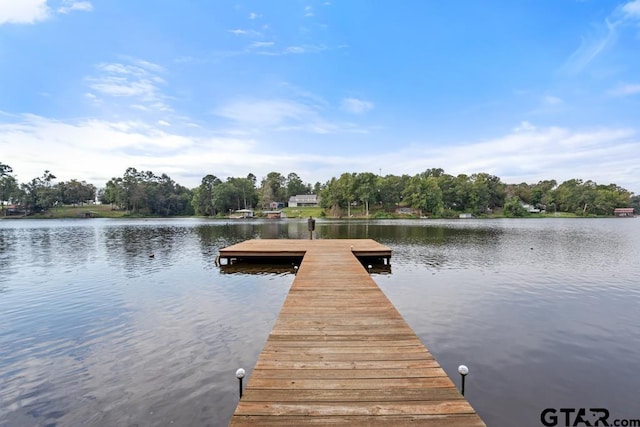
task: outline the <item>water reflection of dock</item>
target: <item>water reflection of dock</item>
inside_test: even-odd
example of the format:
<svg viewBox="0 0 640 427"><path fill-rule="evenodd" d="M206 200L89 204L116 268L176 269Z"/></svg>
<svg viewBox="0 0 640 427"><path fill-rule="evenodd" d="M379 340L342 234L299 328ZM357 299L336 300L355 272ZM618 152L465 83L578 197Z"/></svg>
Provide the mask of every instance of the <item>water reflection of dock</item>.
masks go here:
<svg viewBox="0 0 640 427"><path fill-rule="evenodd" d="M378 264L389 265L390 249L372 240L334 240L251 240L220 250L220 258L234 266L233 260L296 257L303 257L296 277L280 313L251 375L243 396L231 420L231 426L256 425L346 424L353 425L432 425L481 426L485 425L423 344L368 274L368 261L381 260Z"/></svg>

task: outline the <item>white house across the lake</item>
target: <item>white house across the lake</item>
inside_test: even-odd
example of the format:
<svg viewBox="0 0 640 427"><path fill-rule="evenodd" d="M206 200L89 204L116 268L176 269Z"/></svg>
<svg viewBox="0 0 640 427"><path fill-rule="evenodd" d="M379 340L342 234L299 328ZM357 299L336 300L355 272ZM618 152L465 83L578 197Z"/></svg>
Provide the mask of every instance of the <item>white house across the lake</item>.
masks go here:
<svg viewBox="0 0 640 427"><path fill-rule="evenodd" d="M310 194L308 195L301 195L291 196L288 202L288 207L318 207L319 201L316 194Z"/></svg>

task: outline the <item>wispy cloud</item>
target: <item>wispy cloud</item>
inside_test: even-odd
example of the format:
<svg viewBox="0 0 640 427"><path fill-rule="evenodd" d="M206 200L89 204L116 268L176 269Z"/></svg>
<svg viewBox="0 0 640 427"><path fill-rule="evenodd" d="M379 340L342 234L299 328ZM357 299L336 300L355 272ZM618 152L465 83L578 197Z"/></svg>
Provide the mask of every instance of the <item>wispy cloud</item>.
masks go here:
<svg viewBox="0 0 640 427"><path fill-rule="evenodd" d="M370 102L355 98L346 98L342 100L341 107L342 110L353 114L362 114L374 108L374 104Z"/></svg>
<svg viewBox="0 0 640 427"><path fill-rule="evenodd" d="M167 98L162 92L160 87L167 82L158 74L164 71L163 67L143 60L132 60L130 64L118 63L102 63L97 65L98 75L87 77L86 81L93 92L89 98L97 99L96 94L113 98L126 98L133 99L132 108L143 111L169 111L170 107L166 104Z"/></svg>
<svg viewBox="0 0 640 427"><path fill-rule="evenodd" d="M315 109L311 106L296 101L284 99L261 100L257 99L245 99L234 101L215 110L214 113L218 116L238 122L258 126L279 126L289 122L300 122L304 120L314 120L318 117Z"/></svg>
<svg viewBox="0 0 640 427"><path fill-rule="evenodd" d="M640 0L635 0L629 2L622 6L621 10L625 14L626 18L631 19L640 19Z"/></svg>
<svg viewBox="0 0 640 427"><path fill-rule="evenodd" d="M302 95L297 99L286 98L266 99L256 99L248 98L235 100L219 107L213 111L214 115L232 121L233 125L257 134L266 134L270 132L300 132L316 134L368 133L368 129L354 123L327 119L327 105L321 100L316 102L318 98L308 95Z"/></svg>
<svg viewBox="0 0 640 427"><path fill-rule="evenodd" d="M47 4L47 0L4 0L0 2L0 25L9 23L16 24L32 24L37 22L46 20L50 15L50 10Z"/></svg>
<svg viewBox="0 0 640 427"><path fill-rule="evenodd" d="M58 9L58 13L66 14L73 11L83 11L88 12L93 10L93 5L88 1L84 1L64 0L62 4Z"/></svg>
<svg viewBox="0 0 640 427"><path fill-rule="evenodd" d="M305 17L313 17L314 15L314 14L313 10L311 6L306 6L304 10L305 13L304 14Z"/></svg>
<svg viewBox="0 0 640 427"><path fill-rule="evenodd" d="M260 37L262 34L259 32L255 30L249 29L244 29L238 28L234 29L228 30L228 32L233 34L237 36L239 36Z"/></svg>
<svg viewBox="0 0 640 427"><path fill-rule="evenodd" d="M615 44L620 29L633 23L640 24L640 0L633 0L617 7L606 17L602 23L595 24L593 32L582 39L580 46L570 56L561 68L561 70L570 74L576 74L580 72L584 69L598 57Z"/></svg>
<svg viewBox="0 0 640 427"><path fill-rule="evenodd" d="M580 72L594 60L608 47L614 43L616 36L616 24L606 19L604 24L596 26L594 33L583 39L579 48L570 56L561 69L561 70L570 74L575 74Z"/></svg>
<svg viewBox="0 0 640 427"><path fill-rule="evenodd" d="M276 48L276 44L273 42L255 42L250 44L246 50L237 54L248 54L253 53L261 55L276 56L310 54L319 53L328 50L328 47L324 45L294 45L283 48Z"/></svg>
<svg viewBox="0 0 640 427"><path fill-rule="evenodd" d="M316 53L321 52L327 50L327 47L324 45L318 44L320 45L312 45L307 44L303 45L290 46L283 51L284 54L297 54L312 53Z"/></svg>
<svg viewBox="0 0 640 427"><path fill-rule="evenodd" d="M249 19L251 20L255 20L261 17L261 15L254 12L251 12L249 15Z"/></svg>
<svg viewBox="0 0 640 427"><path fill-rule="evenodd" d="M640 94L640 84L623 83L618 85L617 87L609 91L609 95L622 97L625 96L629 96L633 95Z"/></svg>
<svg viewBox="0 0 640 427"><path fill-rule="evenodd" d="M273 47L276 44L273 42L263 42L257 41L259 42L254 42L249 45L249 48L252 49L257 49Z"/></svg>
<svg viewBox="0 0 640 427"><path fill-rule="evenodd" d="M544 95L542 99L543 104L549 106L559 105L563 103L562 99L556 96L552 95Z"/></svg>

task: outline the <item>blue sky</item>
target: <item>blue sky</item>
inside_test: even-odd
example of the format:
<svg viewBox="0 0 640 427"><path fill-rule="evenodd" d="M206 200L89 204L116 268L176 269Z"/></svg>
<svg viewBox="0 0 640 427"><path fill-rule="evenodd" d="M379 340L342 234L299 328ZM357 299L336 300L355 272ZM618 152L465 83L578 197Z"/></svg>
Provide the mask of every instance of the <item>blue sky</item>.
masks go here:
<svg viewBox="0 0 640 427"><path fill-rule="evenodd" d="M312 1L0 0L0 162L11 165L20 181L27 181L49 168L60 180L83 179L100 186L130 166L167 174L183 185L194 187L208 172L223 178L254 173L259 179L271 171L296 172L305 182L323 182L346 171L412 175L437 166L452 174L486 172L500 176L506 183L535 182L544 179L591 179L601 184L616 183L640 194L640 0L407 1L400 2L345 0Z"/></svg>

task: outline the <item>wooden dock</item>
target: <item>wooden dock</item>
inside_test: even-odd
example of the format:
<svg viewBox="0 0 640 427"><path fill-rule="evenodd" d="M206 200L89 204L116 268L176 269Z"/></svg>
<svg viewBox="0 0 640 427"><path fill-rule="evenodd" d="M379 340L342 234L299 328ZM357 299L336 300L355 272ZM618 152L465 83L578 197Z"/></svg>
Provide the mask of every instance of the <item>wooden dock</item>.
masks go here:
<svg viewBox="0 0 640 427"><path fill-rule="evenodd" d="M220 250L220 258L229 260L261 257L304 257L286 300L246 386L244 393L230 422L231 426L250 426L349 425L371 426L375 425L486 426L406 322L372 279L357 257L390 259L390 249L372 240L334 240L252 240Z"/></svg>

